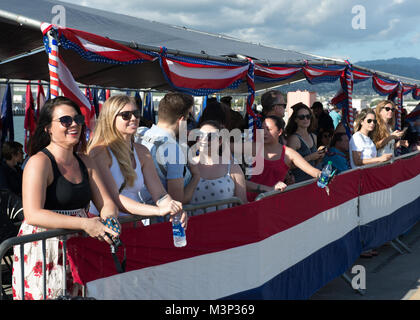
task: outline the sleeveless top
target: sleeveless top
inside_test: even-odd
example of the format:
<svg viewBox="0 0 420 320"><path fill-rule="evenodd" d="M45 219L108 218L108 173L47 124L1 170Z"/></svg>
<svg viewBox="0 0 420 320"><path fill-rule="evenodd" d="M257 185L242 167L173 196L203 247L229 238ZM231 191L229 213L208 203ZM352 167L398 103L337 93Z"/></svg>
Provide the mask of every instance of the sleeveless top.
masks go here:
<svg viewBox="0 0 420 320"><path fill-rule="evenodd" d="M51 162L54 176L53 182L46 188L46 197L44 207L46 209L57 211L70 210L74 210L82 208L87 208L91 199L91 192L88 172L86 167L82 160L78 157L76 153L73 153L78 161L82 175L82 179L81 183L75 184L69 181L63 176L59 170L55 159L48 149L44 148L42 152L47 155Z"/></svg>
<svg viewBox="0 0 420 320"><path fill-rule="evenodd" d="M289 166L284 162L286 146L283 144L282 153L280 159L276 160L271 160L263 158L260 154L256 156L261 160L264 160L264 169L262 173L258 175L252 175L250 181L256 183L272 187L278 182L284 180L289 169ZM250 202L255 200L259 193L253 192L247 192L247 197Z"/></svg>
<svg viewBox="0 0 420 320"><path fill-rule="evenodd" d="M226 199L233 197L235 192L235 184L233 180L230 175L231 163L229 163L227 172L224 176L214 179L208 179L200 178L190 202L190 204L196 204ZM198 209L193 212L193 215L198 215L206 212L203 209ZM216 211L216 207L205 208L207 212ZM220 210L227 208L227 205L224 205L217 208Z"/></svg>
<svg viewBox="0 0 420 320"><path fill-rule="evenodd" d="M300 149L295 150L303 157L304 157L308 155L317 151L317 147L312 134L310 134L310 136L313 142L313 145L310 149L308 146L301 136L299 134L295 133L295 135L299 138L301 145ZM294 176L296 184L298 182L299 182L307 180L314 178L298 168L295 168L290 171ZM316 161L312 160L310 161L306 161L310 164L314 167L315 167L315 162Z"/></svg>
<svg viewBox="0 0 420 320"><path fill-rule="evenodd" d="M129 198L138 202L143 202L139 196L139 192L144 186L144 179L143 174L141 168L141 164L138 158L136 150L134 151L134 155L136 166L135 170L137 177L134 182L133 186L124 185L126 186L121 190L120 194L121 194ZM112 159L112 163L110 169L112 175L114 179L118 189L123 185L124 181L124 177L121 172L118 162L112 151L108 148L110 154ZM100 215L97 209L91 201L91 206L90 213L96 215ZM118 213L121 216L128 215L130 214L123 212Z"/></svg>

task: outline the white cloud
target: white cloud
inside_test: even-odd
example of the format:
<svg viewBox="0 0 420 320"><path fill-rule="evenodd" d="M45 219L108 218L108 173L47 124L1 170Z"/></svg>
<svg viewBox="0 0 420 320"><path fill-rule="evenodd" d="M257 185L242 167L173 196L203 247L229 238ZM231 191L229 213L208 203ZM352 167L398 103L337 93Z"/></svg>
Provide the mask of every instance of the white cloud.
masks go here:
<svg viewBox="0 0 420 320"><path fill-rule="evenodd" d="M395 42L407 31L420 33L420 10L418 10L418 0L393 0L389 2L378 0L363 1L359 0L284 0L268 0L264 1L248 0L152 0L119 0L116 5L115 0L64 0L77 4L81 4L101 9L129 15L145 19L189 28L212 33L220 33L252 42L276 47L308 52L324 52L328 49L334 52L337 47L343 48L340 52L348 48L365 44L369 46L376 46L380 41ZM366 10L366 30L354 30L351 24L353 16L352 9L355 5L363 5ZM417 37L406 39L406 43L419 41Z"/></svg>
<svg viewBox="0 0 420 320"><path fill-rule="evenodd" d="M396 18L392 19L388 22L388 27L385 29L380 31L379 34L381 36L386 36L392 31L396 29L395 27L396 27L400 20Z"/></svg>

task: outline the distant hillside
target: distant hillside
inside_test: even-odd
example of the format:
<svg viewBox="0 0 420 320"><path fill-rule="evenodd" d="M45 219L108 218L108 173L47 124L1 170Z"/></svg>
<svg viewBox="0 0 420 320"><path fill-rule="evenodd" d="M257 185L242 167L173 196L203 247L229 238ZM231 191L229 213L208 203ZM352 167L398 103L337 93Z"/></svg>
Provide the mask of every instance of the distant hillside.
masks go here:
<svg viewBox="0 0 420 320"><path fill-rule="evenodd" d="M412 58L394 58L386 60L380 60L362 61L354 63L356 65L367 68L392 74L396 76L402 76L420 80L420 59ZM302 90L315 91L322 95L332 95L336 93L339 87L339 81L332 83L326 83L314 85L309 84L306 80L295 84L285 85L280 88L286 92L291 91ZM363 95L375 93L373 92L371 80L368 80L355 85L355 93Z"/></svg>
<svg viewBox="0 0 420 320"><path fill-rule="evenodd" d="M420 60L415 58L392 58L394 59L382 60L362 61L354 63L357 65L368 68L393 74L407 77L420 80Z"/></svg>

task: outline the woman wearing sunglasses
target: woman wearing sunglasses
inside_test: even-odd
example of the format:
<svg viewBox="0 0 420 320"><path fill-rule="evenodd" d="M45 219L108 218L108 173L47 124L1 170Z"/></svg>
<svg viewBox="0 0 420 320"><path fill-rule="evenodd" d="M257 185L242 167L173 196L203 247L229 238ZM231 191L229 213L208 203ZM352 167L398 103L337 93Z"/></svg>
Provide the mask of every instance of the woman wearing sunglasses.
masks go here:
<svg viewBox="0 0 420 320"><path fill-rule="evenodd" d="M146 216L157 216L174 215L182 212L182 204L169 196L163 187L157 174L152 157L147 148L134 142L134 136L139 125L140 117L140 112L135 103L134 99L125 95L116 95L105 101L98 118L94 132L88 146L88 153L96 162L101 175L120 211L120 215L131 214ZM157 206L142 203L138 192L146 186ZM98 215L97 209L92 205L90 212ZM186 215L184 212L181 219L185 227L186 221ZM147 226L149 222L147 218L143 223Z"/></svg>
<svg viewBox="0 0 420 320"><path fill-rule="evenodd" d="M355 132L350 140L349 145L350 163L352 168L359 166L376 163L385 162L391 159L392 154L388 153L385 153L378 157L376 147L371 138L375 129L377 122L374 110L367 108L360 111L354 122L354 130Z"/></svg>
<svg viewBox="0 0 420 320"><path fill-rule="evenodd" d="M194 191L190 204L196 204L213 201L227 199L233 197L237 197L247 204L245 177L239 164L235 164L229 148L225 146L221 132L224 127L219 122L212 120L206 120L200 124L198 137L196 145L190 149L198 151L198 155L193 158L193 163L195 163L200 174L200 179ZM194 216L205 212L199 209L193 212ZM215 211L217 207L211 207L206 209L207 212ZM219 210L225 207L220 205Z"/></svg>
<svg viewBox="0 0 420 320"><path fill-rule="evenodd" d="M22 195L24 214L25 219L20 228L19 236L41 232L47 229L62 228L66 229L83 230L90 236L112 244L111 240L106 233L115 236L119 235L104 225L99 218L89 219L87 215L89 204L91 200L100 208L101 218L117 216L118 210L107 192L106 188L99 178L94 162L86 156L82 154L86 148L84 118L78 105L69 99L61 97L47 101L41 110L37 127L30 142L29 153L30 157L24 169L22 187ZM14 299L53 299L62 294L63 283L62 242L57 238L53 238L46 241L46 275L42 274L43 249L40 242L27 243L24 247L24 256L20 256L20 248L16 245L13 269L13 289ZM21 290L21 259L24 259L24 271L25 293L23 297ZM68 294L79 294L76 287L67 283ZM47 296L43 297L43 276L46 276L47 286ZM71 277L68 266L66 276Z"/></svg>
<svg viewBox="0 0 420 320"><path fill-rule="evenodd" d="M287 123L285 130L287 138L287 145L298 152L311 166L316 167L325 155L326 149L317 150L317 138L313 132L313 116L309 107L302 103L298 103L292 106L293 112ZM292 168L291 172L295 178L295 182L300 182L314 178L298 168Z"/></svg>
<svg viewBox="0 0 420 320"><path fill-rule="evenodd" d="M398 130L393 130L395 127L395 118L396 106L392 101L388 100L383 100L376 105L375 111L377 122L377 124L373 133L373 141L377 149L377 155L380 156L385 153L394 154L394 149L402 146L404 147L408 147L408 140L401 140L405 132Z"/></svg>
<svg viewBox="0 0 420 320"><path fill-rule="evenodd" d="M263 154L256 154L256 159L255 163L263 163L263 171L259 174L254 174L247 182L248 194L247 192L248 201L253 201L259 193L277 190L284 191L287 186L284 182L287 172L292 165L298 168L307 174L312 178L319 177L321 171L312 166L296 151L280 143L278 138L283 134L284 128L284 121L277 116L271 115L265 118L263 123L264 135L264 147Z"/></svg>

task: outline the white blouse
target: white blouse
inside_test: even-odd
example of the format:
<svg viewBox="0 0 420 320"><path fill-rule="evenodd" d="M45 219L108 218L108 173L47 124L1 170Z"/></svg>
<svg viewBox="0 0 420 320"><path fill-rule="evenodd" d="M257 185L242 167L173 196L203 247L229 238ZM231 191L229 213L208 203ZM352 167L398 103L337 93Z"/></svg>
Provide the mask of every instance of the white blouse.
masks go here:
<svg viewBox="0 0 420 320"><path fill-rule="evenodd" d="M371 139L367 136L364 135L359 131L354 134L350 140L349 144L349 148L350 162L352 168L356 168L357 167L354 162L353 160L353 156L352 152L355 151L361 152L361 159L368 159L377 157L377 150L375 145Z"/></svg>

